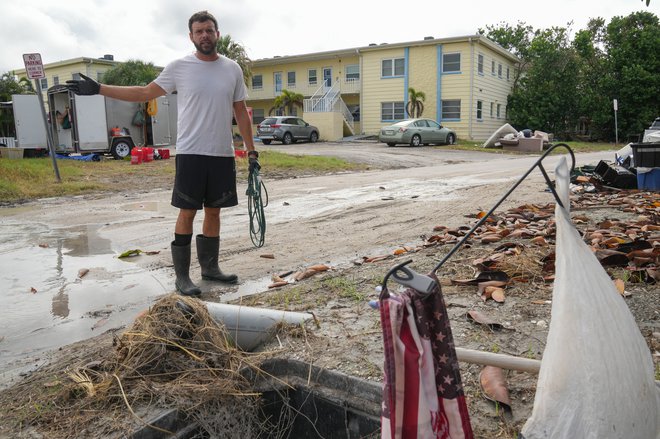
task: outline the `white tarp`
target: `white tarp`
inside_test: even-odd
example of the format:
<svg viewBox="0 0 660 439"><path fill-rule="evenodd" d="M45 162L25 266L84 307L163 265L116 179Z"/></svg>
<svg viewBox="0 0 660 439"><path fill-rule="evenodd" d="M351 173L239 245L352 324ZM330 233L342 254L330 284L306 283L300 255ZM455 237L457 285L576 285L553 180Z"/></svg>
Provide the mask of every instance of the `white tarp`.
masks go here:
<svg viewBox="0 0 660 439"><path fill-rule="evenodd" d="M569 175L566 159L562 158L556 170L557 191L566 209L558 205L555 210L556 228L556 272L553 293L551 321L538 379L533 411L521 432L525 439L651 439L660 437L660 392L654 382L654 366L649 349L627 305L607 273L572 224L569 209Z"/></svg>

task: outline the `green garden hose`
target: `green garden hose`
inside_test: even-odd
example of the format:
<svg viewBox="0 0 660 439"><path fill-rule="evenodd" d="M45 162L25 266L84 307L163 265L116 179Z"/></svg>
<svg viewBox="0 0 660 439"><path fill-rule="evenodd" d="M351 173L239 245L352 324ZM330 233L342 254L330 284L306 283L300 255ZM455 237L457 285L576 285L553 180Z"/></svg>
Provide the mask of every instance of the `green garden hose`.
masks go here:
<svg viewBox="0 0 660 439"><path fill-rule="evenodd" d="M250 221L250 237L255 247L262 247L265 241L266 223L264 209L268 204L268 194L265 186L262 181L258 169L256 167L250 171L248 178L248 184L246 192L248 199L248 210Z"/></svg>

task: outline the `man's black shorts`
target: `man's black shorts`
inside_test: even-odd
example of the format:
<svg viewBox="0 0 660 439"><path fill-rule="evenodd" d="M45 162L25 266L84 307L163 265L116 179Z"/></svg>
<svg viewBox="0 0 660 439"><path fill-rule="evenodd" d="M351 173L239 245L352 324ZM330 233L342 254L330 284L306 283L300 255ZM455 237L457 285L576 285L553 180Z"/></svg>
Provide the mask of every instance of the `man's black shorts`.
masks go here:
<svg viewBox="0 0 660 439"><path fill-rule="evenodd" d="M204 207L220 208L236 206L238 202L236 186L236 169L234 157L219 157L187 154L175 155L176 165L176 172L175 181L171 204L177 208L186 209L200 209Z"/></svg>

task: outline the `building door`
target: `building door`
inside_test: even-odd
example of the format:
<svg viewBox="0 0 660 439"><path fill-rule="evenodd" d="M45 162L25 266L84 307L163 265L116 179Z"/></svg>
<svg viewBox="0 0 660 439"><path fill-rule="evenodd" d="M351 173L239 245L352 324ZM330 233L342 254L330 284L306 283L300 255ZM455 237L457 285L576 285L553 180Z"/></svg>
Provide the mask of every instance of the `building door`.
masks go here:
<svg viewBox="0 0 660 439"><path fill-rule="evenodd" d="M327 67L323 69L323 75L324 85L326 90L330 89L332 85L332 69L331 67Z"/></svg>
<svg viewBox="0 0 660 439"><path fill-rule="evenodd" d="M276 95L277 95L281 94L282 88L282 72L275 72L274 74L275 94Z"/></svg>

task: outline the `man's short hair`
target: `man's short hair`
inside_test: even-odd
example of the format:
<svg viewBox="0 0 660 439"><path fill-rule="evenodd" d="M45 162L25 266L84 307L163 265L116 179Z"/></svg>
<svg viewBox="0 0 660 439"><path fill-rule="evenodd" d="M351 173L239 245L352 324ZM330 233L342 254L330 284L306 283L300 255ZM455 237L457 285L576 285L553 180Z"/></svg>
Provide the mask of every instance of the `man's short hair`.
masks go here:
<svg viewBox="0 0 660 439"><path fill-rule="evenodd" d="M210 13L206 9L195 13L190 17L188 25L189 27L189 31L192 32L192 25L194 22L198 22L213 21L216 31L218 31L218 24L216 18Z"/></svg>

